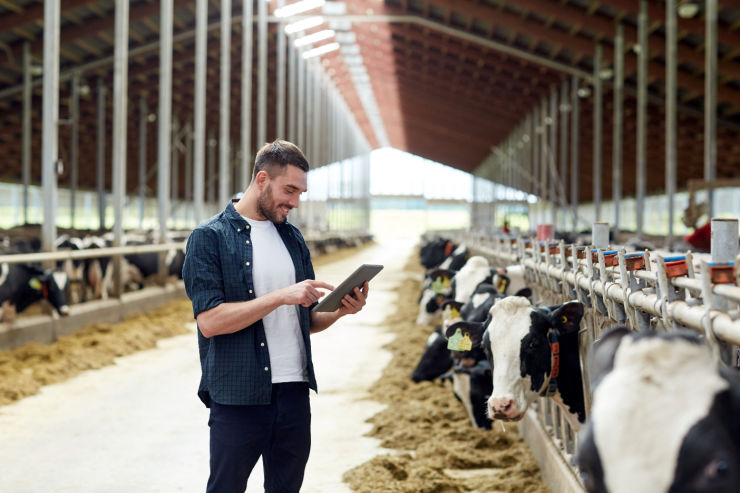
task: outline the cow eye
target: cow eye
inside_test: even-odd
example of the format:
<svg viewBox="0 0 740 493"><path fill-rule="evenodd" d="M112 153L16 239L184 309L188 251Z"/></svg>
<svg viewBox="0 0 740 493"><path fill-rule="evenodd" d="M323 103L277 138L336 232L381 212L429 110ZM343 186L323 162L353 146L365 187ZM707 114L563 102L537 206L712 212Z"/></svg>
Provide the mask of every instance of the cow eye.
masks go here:
<svg viewBox="0 0 740 493"><path fill-rule="evenodd" d="M704 467L703 474L707 479L717 479L721 478L726 475L729 471L729 466L726 460L722 458L716 458Z"/></svg>

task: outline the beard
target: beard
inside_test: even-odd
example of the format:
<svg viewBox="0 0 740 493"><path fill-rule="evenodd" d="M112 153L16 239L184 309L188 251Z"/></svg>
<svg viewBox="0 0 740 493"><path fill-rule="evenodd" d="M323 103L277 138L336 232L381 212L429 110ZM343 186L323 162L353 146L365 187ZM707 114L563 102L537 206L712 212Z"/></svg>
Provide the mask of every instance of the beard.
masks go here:
<svg viewBox="0 0 740 493"><path fill-rule="evenodd" d="M268 184L264 191L258 196L257 206L258 212L267 219L276 224L281 224L287 222L287 215L283 217L279 207L284 207L291 209L290 205L284 204L277 205L273 197L271 185Z"/></svg>

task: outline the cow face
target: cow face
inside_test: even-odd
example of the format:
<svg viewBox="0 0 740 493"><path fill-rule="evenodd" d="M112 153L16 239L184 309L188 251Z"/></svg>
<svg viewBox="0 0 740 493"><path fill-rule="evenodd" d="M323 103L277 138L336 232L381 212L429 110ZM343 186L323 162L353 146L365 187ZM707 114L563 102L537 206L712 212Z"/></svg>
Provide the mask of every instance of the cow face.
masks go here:
<svg viewBox="0 0 740 493"><path fill-rule="evenodd" d="M65 316L69 314L67 295L69 287L69 279L67 274L61 271L46 272L40 280L42 284L44 292L44 296L60 315Z"/></svg>
<svg viewBox="0 0 740 493"><path fill-rule="evenodd" d="M673 493L735 493L740 487L740 426L737 417L740 412L740 378L736 372L718 366L709 349L695 334L682 331L667 333L632 333L623 328L609 332L595 344L589 360L589 367L592 375L593 401L589 422L579 436L579 450L577 458L587 490L593 492L628 493L638 492Z"/></svg>
<svg viewBox="0 0 740 493"><path fill-rule="evenodd" d="M427 274L427 281L419 302L419 312L417 318L416 323L420 325L426 325L438 322L442 306L445 300L449 298L452 292L452 279L456 272L447 270L437 269Z"/></svg>
<svg viewBox="0 0 740 493"><path fill-rule="evenodd" d="M451 368L453 363L447 346L447 342L439 326L429 337L423 353L417 365L412 374L412 380L417 383L421 381L430 381L442 375Z"/></svg>
<svg viewBox="0 0 740 493"><path fill-rule="evenodd" d="M472 426L476 428L487 429L491 429L491 420L488 418L486 410L486 402L491 393L492 387L491 373L490 368L486 365L476 365L469 367L459 365L455 367L453 377L453 390L456 396L464 405Z"/></svg>
<svg viewBox="0 0 740 493"><path fill-rule="evenodd" d="M532 293L531 289L526 285L525 272L524 267L515 265L502 269L496 269L493 275L493 284L501 294L509 296L522 296L530 299Z"/></svg>
<svg viewBox="0 0 740 493"><path fill-rule="evenodd" d="M521 419L529 406L548 386L552 368L553 356L547 334L552 330L565 334L577 332L583 313L583 306L577 301L546 309L539 309L532 306L527 298L512 296L498 301L490 310L491 319L487 326L482 342L483 348L490 360L493 371L493 392L488 402L489 412L492 418L508 421L517 421Z"/></svg>
<svg viewBox="0 0 740 493"><path fill-rule="evenodd" d="M456 301L463 303L467 302L480 284L486 282L490 283L491 279L491 272L488 260L481 256L472 256L453 277L453 294Z"/></svg>

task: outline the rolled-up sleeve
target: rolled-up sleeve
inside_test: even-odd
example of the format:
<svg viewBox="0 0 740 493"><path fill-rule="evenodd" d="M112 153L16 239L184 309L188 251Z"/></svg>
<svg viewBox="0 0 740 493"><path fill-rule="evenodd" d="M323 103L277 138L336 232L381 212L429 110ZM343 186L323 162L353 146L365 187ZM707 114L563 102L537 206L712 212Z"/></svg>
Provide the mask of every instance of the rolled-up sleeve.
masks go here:
<svg viewBox="0 0 740 493"><path fill-rule="evenodd" d="M183 276L186 292L192 303L194 319L201 313L215 307L224 302L224 285L219 254L219 246L216 232L207 228L198 227L192 232L187 243L183 271Z"/></svg>

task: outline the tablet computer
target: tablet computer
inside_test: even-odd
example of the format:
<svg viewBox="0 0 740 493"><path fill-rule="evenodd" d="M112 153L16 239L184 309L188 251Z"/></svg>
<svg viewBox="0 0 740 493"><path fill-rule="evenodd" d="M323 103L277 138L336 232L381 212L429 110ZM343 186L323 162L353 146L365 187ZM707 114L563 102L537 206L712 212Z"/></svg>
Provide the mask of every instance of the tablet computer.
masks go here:
<svg viewBox="0 0 740 493"><path fill-rule="evenodd" d="M371 264L364 264L359 267L339 285L322 299L313 309L313 311L320 312L332 312L338 309L342 306L341 301L344 296L348 294L353 294L354 288L357 287L361 288L365 281L369 281L379 272L383 269L383 265Z"/></svg>

